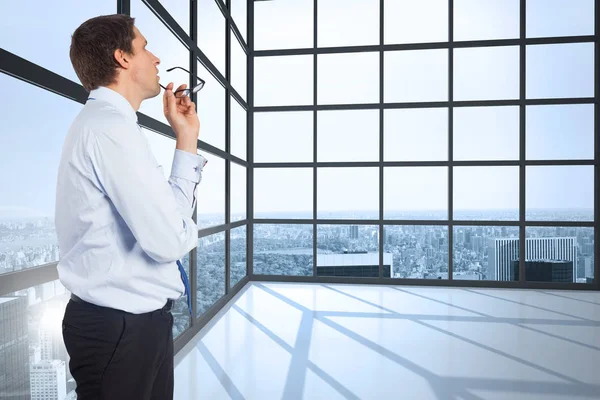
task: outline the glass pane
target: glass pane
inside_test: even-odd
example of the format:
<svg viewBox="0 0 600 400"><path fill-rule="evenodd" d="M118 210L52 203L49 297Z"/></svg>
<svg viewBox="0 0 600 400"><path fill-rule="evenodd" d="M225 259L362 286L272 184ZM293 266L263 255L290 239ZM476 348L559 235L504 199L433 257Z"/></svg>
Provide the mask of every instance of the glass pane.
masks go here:
<svg viewBox="0 0 600 400"><path fill-rule="evenodd" d="M230 189L231 203L231 216L230 221L233 222L240 220L246 219L246 212L247 208L246 204L247 186L247 178L246 167L237 164L231 161L231 184Z"/></svg>
<svg viewBox="0 0 600 400"><path fill-rule="evenodd" d="M453 234L453 280L460 280L514 281L518 281L518 269L515 269L515 260L518 264L519 252L519 228L503 226L455 226Z"/></svg>
<svg viewBox="0 0 600 400"><path fill-rule="evenodd" d="M318 2L317 19L318 17L318 46L323 47L342 46L375 45L380 43L379 36L380 28L379 24L380 18L380 0L327 0Z"/></svg>
<svg viewBox="0 0 600 400"><path fill-rule="evenodd" d="M379 53L370 52L368 53L326 54L318 55L318 104L340 104L363 103L379 103Z"/></svg>
<svg viewBox="0 0 600 400"><path fill-rule="evenodd" d="M556 221L593 221L594 217L594 166L527 166L526 171L526 219L531 220Z"/></svg>
<svg viewBox="0 0 600 400"><path fill-rule="evenodd" d="M420 226L384 226L384 265L391 263L392 278L425 279L448 279L448 226L432 226L422 225Z"/></svg>
<svg viewBox="0 0 600 400"><path fill-rule="evenodd" d="M167 69L178 66L189 70L190 63L189 58L189 51L153 13L148 8L145 4L138 0L131 1L131 16L135 18L135 24L148 42L147 49L160 59L159 71L160 83L166 87L169 82L173 82L175 88L182 84L190 85L190 78L188 74L181 70L175 70L170 72L166 72ZM164 113L163 92L162 88L160 94L153 98L143 101L140 107L139 112L143 113L157 120L169 125Z"/></svg>
<svg viewBox="0 0 600 400"><path fill-rule="evenodd" d="M435 42L441 42L448 41L448 0L429 0L409 1L385 0L384 9L384 32L385 44L410 43Z"/></svg>
<svg viewBox="0 0 600 400"><path fill-rule="evenodd" d="M519 46L510 46L508 47L466 48L455 49L454 54L454 100L502 100L519 98Z"/></svg>
<svg viewBox="0 0 600 400"><path fill-rule="evenodd" d="M39 2L34 5L28 2L18 1L3 1L1 8L3 16L0 21L0 48L15 54L75 82L80 82L72 66L69 55L72 34L85 21L96 16L116 13L116 1L104 1L88 2L83 8L80 0L63 0L59 2ZM23 23L25 17L27 22Z"/></svg>
<svg viewBox="0 0 600 400"><path fill-rule="evenodd" d="M198 239L197 258L197 304L196 317L200 316L205 312L225 294L225 232L218 233Z"/></svg>
<svg viewBox="0 0 600 400"><path fill-rule="evenodd" d="M197 112L200 122L200 130L199 139L220 149L225 151L225 105L226 93L225 89L201 63L197 63L198 76L206 82L204 86L197 94Z"/></svg>
<svg viewBox="0 0 600 400"><path fill-rule="evenodd" d="M454 143L453 147L454 155L454 160L519 160L519 106L509 107L484 107L464 108L460 107L454 108L454 130L453 135Z"/></svg>
<svg viewBox="0 0 600 400"><path fill-rule="evenodd" d="M254 209L256 218L313 218L313 168L270 168L268 169L258 168L254 170Z"/></svg>
<svg viewBox="0 0 600 400"><path fill-rule="evenodd" d="M215 0L198 0L198 13L197 17L198 41L198 46L220 72L224 77L226 72L225 66L226 60L226 26L225 19L220 9Z"/></svg>
<svg viewBox="0 0 600 400"><path fill-rule="evenodd" d="M317 276L354 277L379 277L379 227L375 225L318 225L317 230ZM383 276L389 278L391 271L391 253L384 262Z"/></svg>
<svg viewBox="0 0 600 400"><path fill-rule="evenodd" d="M171 312L173 316L173 337L174 339L190 327L190 314L187 301L187 297L185 294L175 301L173 308ZM183 267L188 277L190 276L190 270L189 265L190 257L189 252L181 261Z"/></svg>
<svg viewBox="0 0 600 400"><path fill-rule="evenodd" d="M254 113L254 162L313 162L313 111L308 112L258 112ZM280 128L285 126L284 131Z"/></svg>
<svg viewBox="0 0 600 400"><path fill-rule="evenodd" d="M313 225L271 224L254 224L253 273L259 275L280 275L313 276Z"/></svg>
<svg viewBox="0 0 600 400"><path fill-rule="evenodd" d="M237 39L232 32L231 35L231 81L232 85L239 95L246 101L247 95L247 57L245 52Z"/></svg>
<svg viewBox="0 0 600 400"><path fill-rule="evenodd" d="M366 168L355 168L321 168L318 171L317 189L318 219L379 219L379 169L370 167Z"/></svg>
<svg viewBox="0 0 600 400"><path fill-rule="evenodd" d="M459 220L518 220L519 216L519 168L511 166L502 166L498 167L454 167L454 191L453 195L454 219Z"/></svg>
<svg viewBox="0 0 600 400"><path fill-rule="evenodd" d="M255 106L298 105L313 105L313 55L301 55L299 56L254 57L254 96Z"/></svg>
<svg viewBox="0 0 600 400"><path fill-rule="evenodd" d="M489 1L473 0L454 0L454 41L477 40L502 39L518 38L520 33L520 0L493 0Z"/></svg>
<svg viewBox="0 0 600 400"><path fill-rule="evenodd" d="M537 160L544 159L548 160L569 159L594 159L594 104L582 104L580 105L559 105L537 106L527 106L526 127L526 159Z"/></svg>
<svg viewBox="0 0 600 400"><path fill-rule="evenodd" d="M594 229L585 227L526 227L526 249L525 272L527 281L534 281L575 283L594 283L594 267L595 263L594 250Z"/></svg>
<svg viewBox="0 0 600 400"><path fill-rule="evenodd" d="M527 47L526 52L527 67L526 82L527 98L594 97L594 43L575 43L573 44L533 45Z"/></svg>
<svg viewBox="0 0 600 400"><path fill-rule="evenodd" d="M297 0L293 1L260 1L254 3L254 50L305 48L312 48L314 40L313 33L313 29L314 17L313 16L314 0ZM277 31L277 35L272 33Z"/></svg>
<svg viewBox="0 0 600 400"><path fill-rule="evenodd" d="M190 0L161 0L160 2L167 11L183 29L189 36L190 30Z"/></svg>
<svg viewBox="0 0 600 400"><path fill-rule="evenodd" d="M70 358L66 350L62 335L62 321L71 293L65 289L59 279L5 295L0 298L0 320L2 321L3 333L0 343L2 347L2 358L0 358L4 379L0 383L0 393L12 395L4 398L19 399L35 398L41 393L47 392L48 387L65 396L75 396L75 383L68 367ZM34 367L49 367L59 375L50 381L47 373L34 372ZM11 371L6 375L4 371Z"/></svg>
<svg viewBox="0 0 600 400"><path fill-rule="evenodd" d="M245 41L247 37L247 0L228 0L231 12L231 16Z"/></svg>
<svg viewBox="0 0 600 400"><path fill-rule="evenodd" d="M448 110L444 107L434 109L390 109L384 110L384 161L448 161Z"/></svg>
<svg viewBox="0 0 600 400"><path fill-rule="evenodd" d="M341 161L379 161L379 110L340 110L338 111L319 111L317 117L317 151L318 161L330 162Z"/></svg>
<svg viewBox="0 0 600 400"><path fill-rule="evenodd" d="M385 103L394 102L446 101L448 97L448 51L444 49L437 50L393 51L384 53L384 99Z"/></svg>
<svg viewBox="0 0 600 400"><path fill-rule="evenodd" d="M527 27L526 31L527 37L575 36L582 35L594 35L594 0L579 0L575 1L557 0L527 0L526 6L527 18Z"/></svg>
<svg viewBox="0 0 600 400"><path fill-rule="evenodd" d="M202 179L197 189L197 224L200 229L225 224L225 160L219 157L199 151L199 153L204 155L208 161L202 172Z"/></svg>
<svg viewBox="0 0 600 400"><path fill-rule="evenodd" d="M232 97L231 102L231 154L245 160L247 155L247 111L238 103L236 99Z"/></svg>
<svg viewBox="0 0 600 400"><path fill-rule="evenodd" d="M0 179L2 186L0 193L0 274L59 261L59 250L54 221L57 173L64 139L71 124L83 105L0 73L0 86L11 95L11 101L4 101L0 113L2 120L2 133L0 137ZM35 110L35 117L32 118L31 110Z"/></svg>
<svg viewBox="0 0 600 400"><path fill-rule="evenodd" d="M384 219L421 219L426 220L430 219L437 220L448 218L448 167L390 167L384 169Z"/></svg>
<svg viewBox="0 0 600 400"><path fill-rule="evenodd" d="M247 226L242 226L237 228L232 229L230 235L231 240L230 247L230 288L233 288L240 280L246 276L247 268Z"/></svg>
<svg viewBox="0 0 600 400"><path fill-rule="evenodd" d="M170 176L175 150L176 143L174 139L157 133L142 127L142 132L144 133L149 145L149 147L155 159L163 171L166 179L168 180Z"/></svg>

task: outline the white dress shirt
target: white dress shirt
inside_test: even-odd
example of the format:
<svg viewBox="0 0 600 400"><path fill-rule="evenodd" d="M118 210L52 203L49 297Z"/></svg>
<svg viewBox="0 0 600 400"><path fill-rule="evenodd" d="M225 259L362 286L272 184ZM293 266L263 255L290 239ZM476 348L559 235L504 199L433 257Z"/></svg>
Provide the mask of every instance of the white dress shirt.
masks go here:
<svg viewBox="0 0 600 400"><path fill-rule="evenodd" d="M197 246L198 229L192 218L196 198L195 194L206 159L198 154L175 150L170 180L166 180L137 121L136 112L125 98L109 88L102 87L92 91L87 102L72 124L63 145L57 180L55 221L60 253L58 271L60 280L69 291L88 302L137 314L160 309L168 299L176 299L184 293L184 286L176 262Z"/></svg>

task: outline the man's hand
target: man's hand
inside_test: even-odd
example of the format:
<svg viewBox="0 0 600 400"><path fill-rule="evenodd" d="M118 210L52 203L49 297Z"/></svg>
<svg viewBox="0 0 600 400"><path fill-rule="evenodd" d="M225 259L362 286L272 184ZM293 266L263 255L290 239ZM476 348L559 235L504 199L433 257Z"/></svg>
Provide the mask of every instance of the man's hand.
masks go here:
<svg viewBox="0 0 600 400"><path fill-rule="evenodd" d="M177 139L177 149L187 151L196 154L197 150L197 142L199 134L200 124L195 108L195 105L188 96L176 98L173 93L173 83L169 83L167 86L163 96L164 114L173 130ZM177 90L185 89L187 85L183 83Z"/></svg>

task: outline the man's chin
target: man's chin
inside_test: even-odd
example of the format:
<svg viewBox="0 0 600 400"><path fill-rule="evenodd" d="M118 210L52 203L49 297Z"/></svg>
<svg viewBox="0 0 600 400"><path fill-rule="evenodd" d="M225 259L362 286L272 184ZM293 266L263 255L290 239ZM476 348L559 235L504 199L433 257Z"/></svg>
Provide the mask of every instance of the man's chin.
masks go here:
<svg viewBox="0 0 600 400"><path fill-rule="evenodd" d="M146 98L152 98L156 97L160 94L161 90L161 87L157 84L156 88L154 88L154 89L150 96Z"/></svg>

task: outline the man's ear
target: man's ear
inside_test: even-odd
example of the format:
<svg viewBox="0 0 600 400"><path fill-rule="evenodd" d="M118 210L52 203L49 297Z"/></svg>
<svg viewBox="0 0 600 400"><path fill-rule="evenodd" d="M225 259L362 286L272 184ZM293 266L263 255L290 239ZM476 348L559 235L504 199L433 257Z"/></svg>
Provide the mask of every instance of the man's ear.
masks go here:
<svg viewBox="0 0 600 400"><path fill-rule="evenodd" d="M116 49L114 53L114 57L116 61L123 69L127 69L129 68L130 60L130 56L124 51L120 49Z"/></svg>

